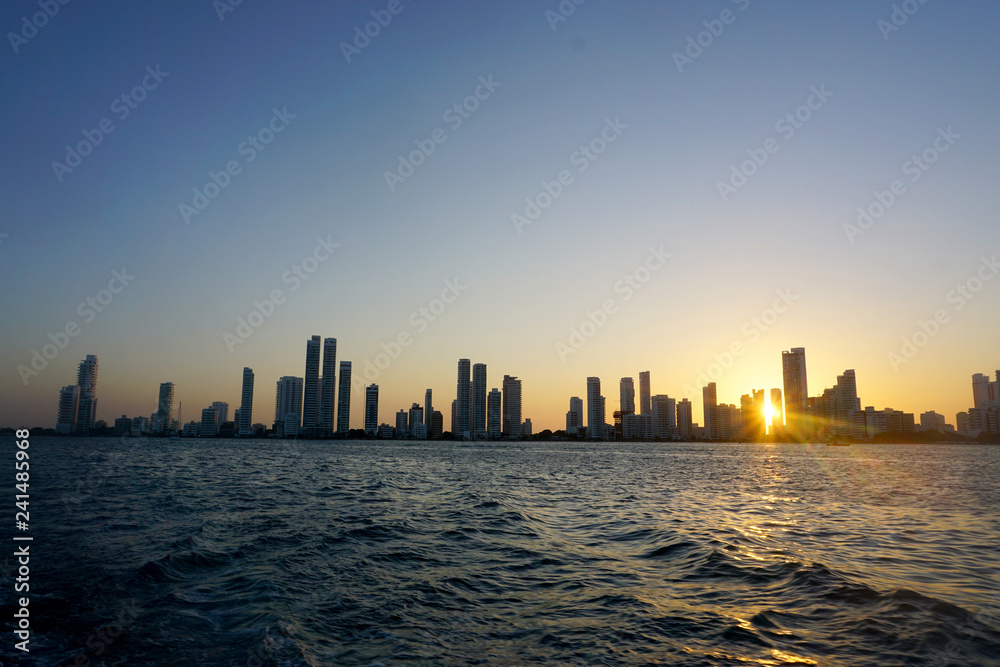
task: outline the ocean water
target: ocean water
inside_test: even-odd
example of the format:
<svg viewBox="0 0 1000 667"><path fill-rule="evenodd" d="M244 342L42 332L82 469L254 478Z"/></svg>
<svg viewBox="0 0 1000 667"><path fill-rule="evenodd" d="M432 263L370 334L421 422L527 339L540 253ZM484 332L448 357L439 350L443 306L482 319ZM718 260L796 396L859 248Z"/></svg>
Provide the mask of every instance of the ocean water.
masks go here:
<svg viewBox="0 0 1000 667"><path fill-rule="evenodd" d="M647 443L536 443L318 442L33 438L31 442L31 654L13 650L14 585L2 587L3 636L0 657L4 665L863 665L1000 665L1000 447L956 446ZM0 564L9 583L17 566L8 547ZM7 438L2 453L13 461L13 446Z"/></svg>

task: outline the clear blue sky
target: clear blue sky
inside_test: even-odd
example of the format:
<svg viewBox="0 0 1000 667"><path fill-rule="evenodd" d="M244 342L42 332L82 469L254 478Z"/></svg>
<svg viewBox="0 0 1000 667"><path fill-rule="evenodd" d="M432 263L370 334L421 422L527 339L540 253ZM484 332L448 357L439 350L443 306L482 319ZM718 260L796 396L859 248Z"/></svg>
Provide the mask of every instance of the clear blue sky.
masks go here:
<svg viewBox="0 0 1000 667"><path fill-rule="evenodd" d="M999 367L1000 279L988 282L960 309L947 295L1000 249L996 161L1000 151L1000 4L927 2L891 33L892 2L584 2L564 22L551 19L559 2L408 2L348 63L342 45L390 2L243 2L221 18L211 0L181 0L173 3L69 2L27 39L11 38L39 8L38 2L6 2L0 10L0 128L4 157L0 162L0 304L0 425L53 425L59 386L74 383L77 363L88 353L100 357L99 419L152 413L160 381L174 381L188 419L215 399L238 403L242 367L256 369L255 421L272 421L275 379L303 373L305 340L312 334L339 338L339 358L354 361L356 373L401 331L414 339L379 377L382 422L433 388L436 406L448 416L459 356L489 364L490 387L510 373L524 380L524 413L538 428L561 428L570 395L584 396L586 376L599 375L615 408L619 378L652 370L654 392L691 398L700 421L700 396L683 390L735 341L746 349L718 379L720 401L735 402L753 387L780 386L780 350L806 346L811 394L820 393L844 368L856 368L863 405L953 414L971 403L970 375ZM276 288L287 298L250 338L230 351L223 336ZM81 330L46 368L25 385L17 369L72 320ZM179 208L232 160L240 172L187 224ZM889 356L940 308L949 318L913 358L894 368ZM519 233L511 221L565 169L572 179L549 207ZM609 298L616 306L604 325L574 353L560 355L558 345ZM76 309L124 267L135 279L89 322ZM851 240L844 228L898 179L904 188L882 217ZM390 189L384 173L435 133L443 141L406 180ZM319 237L340 245L297 290L285 272L312 253ZM70 173L52 166L105 119L115 126ZM645 263L651 246L672 255L631 298L615 285ZM782 288L799 298L756 338L743 325L766 312ZM768 160L723 200L719 188L750 149ZM456 277L466 290L424 329L419 315ZM947 149L924 172L905 165L950 128ZM240 144L271 124L275 109L287 114L273 140L258 153ZM814 88L830 92L793 131L775 124L808 102ZM615 139L593 161L575 152L602 134ZM706 47L679 70L677 58L699 34ZM445 112L480 91L467 118ZM119 100L146 81L133 110ZM363 394L354 393L353 422L360 426Z"/></svg>

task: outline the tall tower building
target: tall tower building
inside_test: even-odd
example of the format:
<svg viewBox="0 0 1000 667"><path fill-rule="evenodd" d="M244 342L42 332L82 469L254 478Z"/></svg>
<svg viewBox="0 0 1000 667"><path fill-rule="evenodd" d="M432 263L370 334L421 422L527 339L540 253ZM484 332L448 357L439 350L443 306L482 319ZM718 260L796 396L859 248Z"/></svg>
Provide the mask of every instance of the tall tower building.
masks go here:
<svg viewBox="0 0 1000 667"><path fill-rule="evenodd" d="M678 427L680 436L683 441L689 441L691 437L693 428L693 414L692 405L689 399L685 398L678 402L676 408L677 427Z"/></svg>
<svg viewBox="0 0 1000 667"><path fill-rule="evenodd" d="M650 371L644 371L639 373L640 393L640 415L646 415L652 413Z"/></svg>
<svg viewBox="0 0 1000 667"><path fill-rule="evenodd" d="M522 388L521 381L514 376L504 375L502 387L503 415L502 432L517 439L521 436L522 412Z"/></svg>
<svg viewBox="0 0 1000 667"><path fill-rule="evenodd" d="M160 424L161 432L166 432L174 430L173 424L172 407L174 396L174 384L171 382L160 383L158 399L158 406L156 414Z"/></svg>
<svg viewBox="0 0 1000 667"><path fill-rule="evenodd" d="M302 427L306 429L315 429L321 425L320 416L320 366L321 338L317 334L307 341L305 369L303 390Z"/></svg>
<svg viewBox="0 0 1000 667"><path fill-rule="evenodd" d="M801 347L782 352L783 383L784 395L784 413L788 431L792 434L800 437L804 434L806 410L808 395L806 365L805 348Z"/></svg>
<svg viewBox="0 0 1000 667"><path fill-rule="evenodd" d="M847 369L843 375L837 377L837 386L835 391L836 401L836 416L837 420L836 427L838 434L845 435L851 435L851 415L853 411L860 411L861 407L857 391L855 369Z"/></svg>
<svg viewBox="0 0 1000 667"><path fill-rule="evenodd" d="M487 411L488 415L487 430L489 439L494 440L500 439L502 435L502 395L499 389L493 387L488 395L487 402Z"/></svg>
<svg viewBox="0 0 1000 667"><path fill-rule="evenodd" d="M487 434L487 365L483 363L477 363L472 366L472 420L471 429L476 440L482 440L486 438Z"/></svg>
<svg viewBox="0 0 1000 667"><path fill-rule="evenodd" d="M352 364L350 361L340 361L340 381L338 395L338 403L337 432L343 436L347 436L349 432L350 410L350 396L351 386Z"/></svg>
<svg viewBox="0 0 1000 667"><path fill-rule="evenodd" d="M276 382L275 421L284 423L285 435L297 434L301 421L302 400L304 383L302 378L291 376L284 376Z"/></svg>
<svg viewBox="0 0 1000 667"><path fill-rule="evenodd" d="M455 419L457 432L453 435L459 440L472 437L471 428L471 364L469 359L460 359L458 363L457 380L457 414Z"/></svg>
<svg viewBox="0 0 1000 667"><path fill-rule="evenodd" d="M707 386L703 387L703 405L705 434L711 440L717 440L721 438L721 434L719 428L717 404L717 396L716 383L710 382Z"/></svg>
<svg viewBox="0 0 1000 667"><path fill-rule="evenodd" d="M57 434L68 434L74 432L77 419L80 388L79 385L70 385L62 388L59 393L59 398L56 429Z"/></svg>
<svg viewBox="0 0 1000 667"><path fill-rule="evenodd" d="M626 414L635 414L635 395L634 382L632 377L625 377L620 379L620 409L623 416Z"/></svg>
<svg viewBox="0 0 1000 667"><path fill-rule="evenodd" d="M604 440L604 428L606 418L604 412L604 400L601 394L601 385L600 378L596 377L587 377L587 421L588 439Z"/></svg>
<svg viewBox="0 0 1000 667"><path fill-rule="evenodd" d="M583 401L578 397L571 397L569 409L566 416L566 431L569 436L578 436L583 425L583 418L584 414L583 405Z"/></svg>
<svg viewBox="0 0 1000 667"><path fill-rule="evenodd" d="M454 437L458 437L458 403L457 399L453 399L451 406L451 432Z"/></svg>
<svg viewBox="0 0 1000 667"><path fill-rule="evenodd" d="M243 373L241 403L238 430L240 437L248 437L253 435L252 422L252 412L254 381L254 372L248 367L244 367Z"/></svg>
<svg viewBox="0 0 1000 667"><path fill-rule="evenodd" d="M368 435L373 436L376 434L378 426L378 400L379 388L377 384L372 384L366 387L365 416L365 430Z"/></svg>
<svg viewBox="0 0 1000 667"><path fill-rule="evenodd" d="M429 434L431 430L431 423L433 416L432 393L432 389L428 388L425 392L425 401L424 410L425 424L428 429Z"/></svg>
<svg viewBox="0 0 1000 667"><path fill-rule="evenodd" d="M973 409L980 409L988 407L993 393L990 380L988 375L977 373L972 376L973 404Z"/></svg>
<svg viewBox="0 0 1000 667"><path fill-rule="evenodd" d="M336 382L336 358L337 338L325 338L323 344L322 369L320 399L320 426L324 437L328 437L332 432L334 427L335 401L337 387Z"/></svg>
<svg viewBox="0 0 1000 667"><path fill-rule="evenodd" d="M676 409L675 400L666 395L656 395L651 398L651 411L653 423L653 436L659 439L671 439L673 432L676 427Z"/></svg>
<svg viewBox="0 0 1000 667"><path fill-rule="evenodd" d="M97 403L98 358L94 355L89 355L79 364L78 375L79 397L76 425L76 430L86 432L93 428L96 419Z"/></svg>

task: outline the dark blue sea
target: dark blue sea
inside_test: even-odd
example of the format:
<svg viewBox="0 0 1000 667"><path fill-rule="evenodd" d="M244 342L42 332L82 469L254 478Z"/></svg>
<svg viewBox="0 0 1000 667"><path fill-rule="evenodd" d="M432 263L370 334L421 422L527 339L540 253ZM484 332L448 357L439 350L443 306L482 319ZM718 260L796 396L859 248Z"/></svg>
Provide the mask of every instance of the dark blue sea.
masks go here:
<svg viewBox="0 0 1000 667"><path fill-rule="evenodd" d="M1000 665L1000 447L970 446L739 444L325 442L35 438L31 439L31 654L14 651L15 594L13 444L8 437L2 448L9 465L2 595L3 665L421 665L708 665L938 666Z"/></svg>

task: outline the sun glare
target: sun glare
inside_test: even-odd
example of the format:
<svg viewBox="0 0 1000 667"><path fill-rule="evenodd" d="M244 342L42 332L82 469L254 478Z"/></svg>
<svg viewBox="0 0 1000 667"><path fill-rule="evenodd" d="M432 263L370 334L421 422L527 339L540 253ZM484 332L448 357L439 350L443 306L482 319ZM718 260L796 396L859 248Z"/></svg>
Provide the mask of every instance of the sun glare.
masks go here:
<svg viewBox="0 0 1000 667"><path fill-rule="evenodd" d="M767 400L764 406L764 413L765 425L769 433L771 431L770 426L772 423L774 413L774 409L770 401L771 400Z"/></svg>

